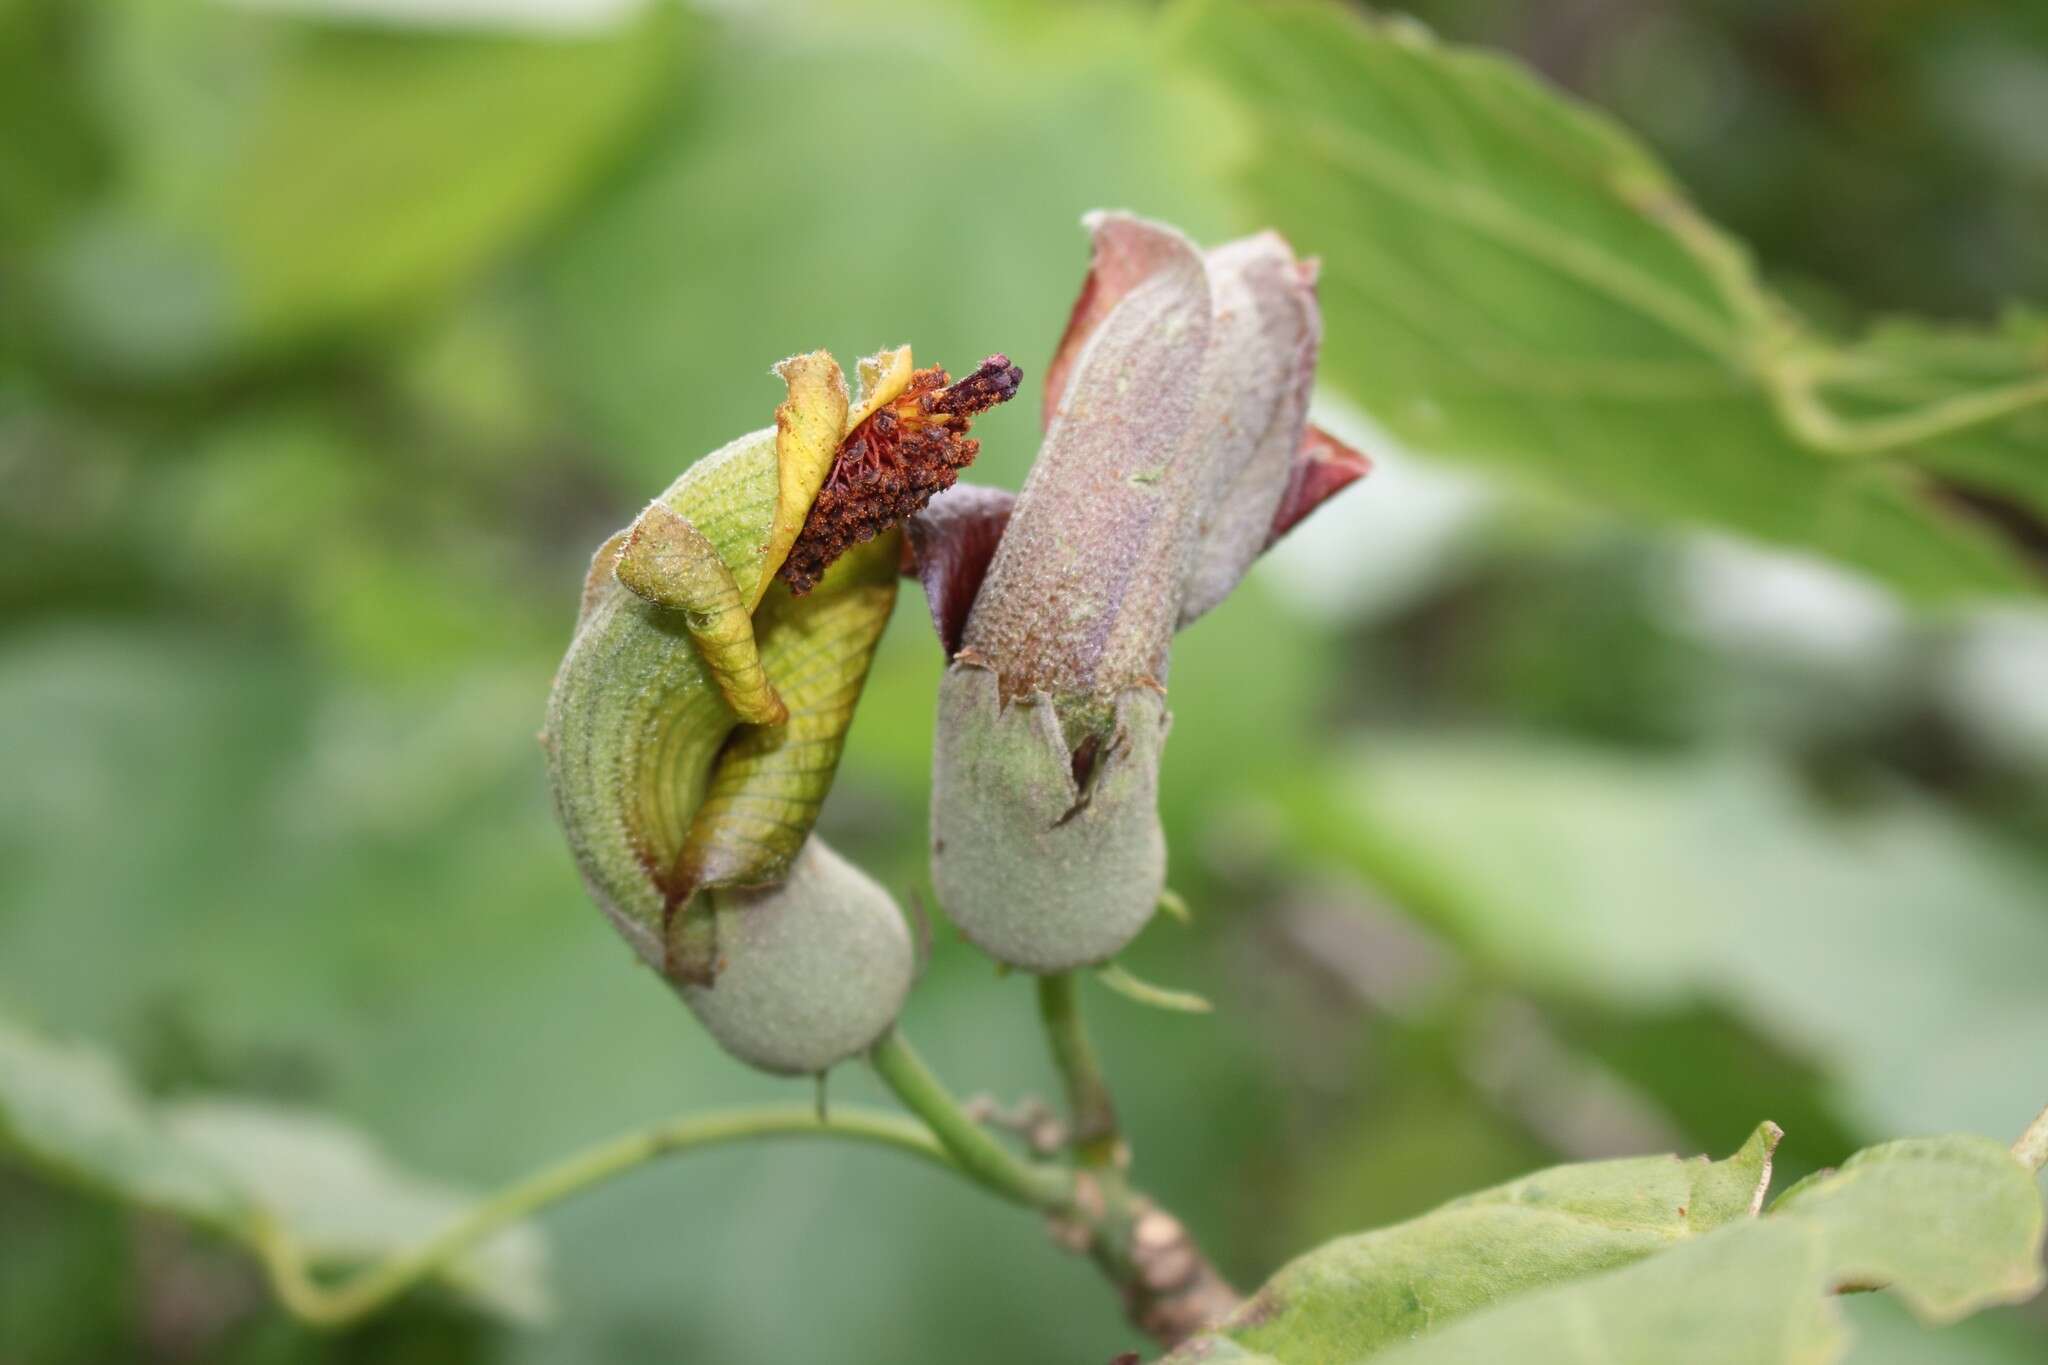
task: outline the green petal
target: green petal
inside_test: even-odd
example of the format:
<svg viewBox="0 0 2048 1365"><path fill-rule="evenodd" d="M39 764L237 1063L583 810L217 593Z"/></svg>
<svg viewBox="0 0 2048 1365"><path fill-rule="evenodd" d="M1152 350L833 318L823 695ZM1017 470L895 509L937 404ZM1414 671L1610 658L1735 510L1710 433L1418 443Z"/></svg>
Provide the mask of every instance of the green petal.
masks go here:
<svg viewBox="0 0 2048 1365"><path fill-rule="evenodd" d="M894 603L900 548L893 532L843 556L814 591L797 599L779 582L768 593L754 620L763 665L776 683L790 714L783 725L739 729L721 754L669 881L673 894L686 898L704 886L760 886L782 879L802 846L832 781L872 656ZM711 946L702 930L706 916L694 914L676 924L667 944L670 971L687 979L698 979L709 970Z"/></svg>
<svg viewBox="0 0 2048 1365"><path fill-rule="evenodd" d="M557 812L588 888L622 934L654 966L663 962L662 931L673 902L667 883L720 750L737 722L681 613L656 605L625 588L614 572L624 538L613 537L595 558L575 639L556 676L543 737ZM774 430L752 432L697 462L663 493L660 502L685 519L717 550L742 595L766 580L758 552L768 533L778 487Z"/></svg>
<svg viewBox="0 0 2048 1365"><path fill-rule="evenodd" d="M763 670L749 609L732 575L710 542L684 517L657 500L636 521L618 555L615 572L621 584L648 601L679 613L722 694L741 722L757 725L779 724L787 714Z"/></svg>
<svg viewBox="0 0 2048 1365"><path fill-rule="evenodd" d="M892 532L845 556L810 595L797 600L773 577L806 518L845 429L849 404L842 374L828 353L813 351L776 367L790 388L773 427L742 437L693 465L623 533L605 542L593 563L575 639L557 677L544 737L558 812L591 894L646 960L679 981L706 983L717 967L712 921L696 897L705 886L764 886L785 876L830 785L853 707L895 596L900 541ZM909 364L907 350L863 364L865 387L883 396Z"/></svg>
<svg viewBox="0 0 2048 1365"><path fill-rule="evenodd" d="M847 431L848 400L842 371L829 352L817 351L789 358L774 368L788 386L788 397L776 411L776 448L779 479L770 532L759 548L765 570L748 597L749 608L757 607L764 597L769 576L779 568L800 533L836 456L837 447Z"/></svg>

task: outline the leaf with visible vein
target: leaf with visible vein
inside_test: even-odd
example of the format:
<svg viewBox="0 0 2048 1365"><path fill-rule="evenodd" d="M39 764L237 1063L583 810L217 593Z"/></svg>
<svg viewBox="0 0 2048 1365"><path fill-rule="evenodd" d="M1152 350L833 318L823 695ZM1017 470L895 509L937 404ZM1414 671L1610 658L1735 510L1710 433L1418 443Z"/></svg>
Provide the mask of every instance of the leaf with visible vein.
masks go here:
<svg viewBox="0 0 2048 1365"><path fill-rule="evenodd" d="M1635 138L1507 60L1438 43L1412 22L1367 20L1335 6L1218 2L1189 13L1183 53L1224 91L1251 131L1238 176L1254 220L1276 226L1324 257L1325 376L1413 449L1491 464L1633 516L1723 528L1844 559L1923 599L2037 593L2045 580L2027 537L2048 518L2048 344L2042 319L2017 313L1996 331L1889 325L1852 344L1825 337L1762 286L1744 249L1704 218Z"/></svg>
<svg viewBox="0 0 2048 1365"><path fill-rule="evenodd" d="M1756 1212L1767 1188L1778 1129L1765 1123L1735 1155L1719 1163L1662 1156L1557 1167L1457 1200L1410 1222L1330 1242L1282 1269L1232 1318L1169 1358L1175 1362L1235 1360L1227 1346L1270 1356L1286 1365L1360 1359L1511 1295L1636 1261Z"/></svg>
<svg viewBox="0 0 2048 1365"><path fill-rule="evenodd" d="M1473 1315L1435 1335L1377 1357L1388 1365L1482 1365L1513 1359L1519 1365L1612 1365L1622 1361L1661 1365L1829 1365L1845 1350L1848 1336L1831 1295L1840 1288L1884 1285L1926 1321L1948 1322L1990 1305L2022 1301L2041 1288L2042 1202L2032 1177L2001 1144L1972 1136L1894 1142L1857 1154L1837 1173L1802 1182L1762 1218L1737 1224L1633 1266L1540 1291Z"/></svg>
<svg viewBox="0 0 2048 1365"><path fill-rule="evenodd" d="M812 592L798 599L779 581L769 591L754 622L762 663L790 709L782 726L741 728L721 753L677 861L674 887L745 885L777 880L787 869L813 824L831 784L872 657L895 602L901 537L892 531L841 557Z"/></svg>

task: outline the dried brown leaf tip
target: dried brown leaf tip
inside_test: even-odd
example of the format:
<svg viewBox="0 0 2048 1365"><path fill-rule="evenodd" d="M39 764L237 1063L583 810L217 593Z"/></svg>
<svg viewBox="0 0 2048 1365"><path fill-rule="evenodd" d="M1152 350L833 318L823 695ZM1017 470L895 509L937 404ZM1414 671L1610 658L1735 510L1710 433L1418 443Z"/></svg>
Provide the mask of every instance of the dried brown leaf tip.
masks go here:
<svg viewBox="0 0 2048 1365"><path fill-rule="evenodd" d="M858 423L840 444L833 465L797 539L778 572L797 596L808 592L841 553L916 514L937 493L951 486L978 454L979 442L967 434L974 416L1015 396L1022 379L1022 370L1001 354L989 356L975 371L954 383L942 367L917 370L903 392Z"/></svg>

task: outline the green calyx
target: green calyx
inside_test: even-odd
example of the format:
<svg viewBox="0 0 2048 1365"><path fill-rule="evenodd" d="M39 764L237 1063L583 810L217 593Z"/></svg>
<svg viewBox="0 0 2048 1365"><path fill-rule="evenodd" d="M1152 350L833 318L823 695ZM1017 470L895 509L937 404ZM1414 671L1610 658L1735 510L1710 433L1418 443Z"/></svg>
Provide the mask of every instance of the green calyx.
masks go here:
<svg viewBox="0 0 2048 1365"><path fill-rule="evenodd" d="M1126 688L1077 743L1063 729L1063 711L1041 693L1003 703L997 673L969 662L955 662L941 683L932 793L933 878L940 901L965 936L1003 963L1040 973L1059 972L1107 960L1124 947L1153 915L1164 885L1165 843L1157 812L1158 766L1170 721L1162 693L1144 686Z"/></svg>
<svg viewBox="0 0 2048 1365"><path fill-rule="evenodd" d="M759 890L718 891L711 894L720 963L713 985L683 987L683 999L727 1053L760 1069L783 1075L816 1074L867 1049L896 1021L915 975L913 942L899 908L883 888L814 837L806 843L782 883Z"/></svg>

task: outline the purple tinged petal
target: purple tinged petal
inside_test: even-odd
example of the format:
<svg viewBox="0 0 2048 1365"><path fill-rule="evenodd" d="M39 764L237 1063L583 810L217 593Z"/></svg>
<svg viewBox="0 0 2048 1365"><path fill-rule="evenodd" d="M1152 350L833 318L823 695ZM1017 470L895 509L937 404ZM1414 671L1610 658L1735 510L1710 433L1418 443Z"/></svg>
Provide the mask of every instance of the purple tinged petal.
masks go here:
<svg viewBox="0 0 2048 1365"><path fill-rule="evenodd" d="M1174 229L1119 214L1091 215L1095 260L1048 374L1046 437L956 639L961 604L972 596L977 552L996 523L987 506L973 528L939 519L911 530L912 554L952 661L941 684L932 794L933 884L961 932L1002 962L1045 973L1110 959L1153 915L1164 879L1164 841L1157 810L1158 767L1170 720L1164 684L1173 631L1220 601L1273 538L1366 468L1361 457L1305 426L1321 324L1309 265L1271 232L1203 253Z"/></svg>
<svg viewBox="0 0 2048 1365"><path fill-rule="evenodd" d="M1372 467L1371 459L1321 428L1310 425L1290 472L1288 484L1269 530L1265 544L1268 548L1330 497L1369 473Z"/></svg>
<svg viewBox="0 0 2048 1365"><path fill-rule="evenodd" d="M1312 263L1299 261L1283 238L1270 231L1203 252L1172 228L1121 214L1095 214L1088 219L1095 247L1091 269L1047 376L1048 428L1045 441L959 642L1001 675L1005 698L1042 690L1055 697L1107 698L1131 684L1164 681L1171 633L1222 601L1279 530L1357 474L1316 443L1305 457L1306 417L1321 334Z"/></svg>
<svg viewBox="0 0 2048 1365"><path fill-rule="evenodd" d="M949 659L959 651L966 621L1011 514L1015 496L1006 490L963 483L935 496L926 507L905 522L904 572L919 579L924 589L933 624Z"/></svg>
<svg viewBox="0 0 2048 1365"><path fill-rule="evenodd" d="M1097 212L1084 220L1093 234L1091 268L1074 305L1064 334L1045 373L1042 425L1049 428L1063 393L1069 372L1086 343L1123 297L1182 254L1191 245L1178 233L1126 214Z"/></svg>
<svg viewBox="0 0 2048 1365"><path fill-rule="evenodd" d="M1221 602L1264 548L1302 442L1322 325L1312 287L1313 274L1278 234L1267 232L1213 249L1205 257L1218 309L1206 383L1214 415L1203 454L1210 482L1201 506L1201 537L1185 579L1179 622L1183 626Z"/></svg>
<svg viewBox="0 0 2048 1365"><path fill-rule="evenodd" d="M1059 697L1108 698L1135 682L1163 677L1169 640L1179 616L1191 546L1197 538L1210 482L1205 425L1215 419L1204 386L1215 319L1209 273L1194 244L1172 229L1115 215L1090 220L1098 237L1153 263L1151 269L1088 333L1066 374L1048 431L963 633L963 646L998 671L1006 698L1038 690Z"/></svg>

